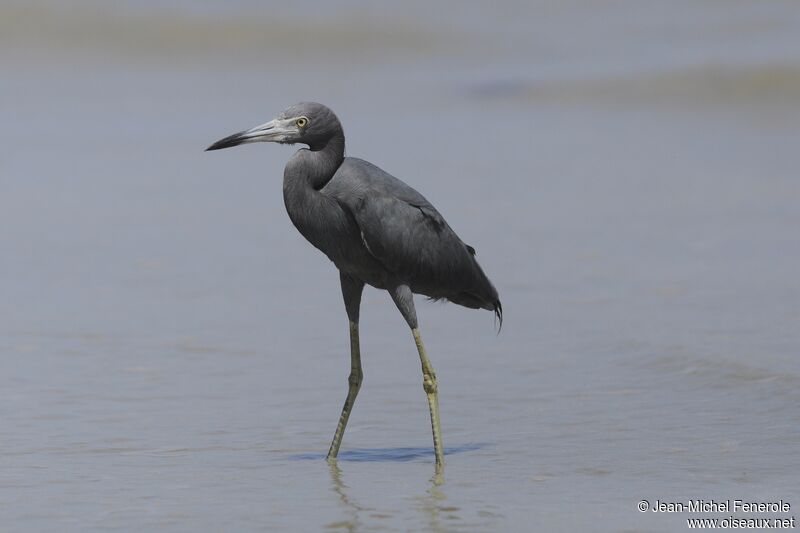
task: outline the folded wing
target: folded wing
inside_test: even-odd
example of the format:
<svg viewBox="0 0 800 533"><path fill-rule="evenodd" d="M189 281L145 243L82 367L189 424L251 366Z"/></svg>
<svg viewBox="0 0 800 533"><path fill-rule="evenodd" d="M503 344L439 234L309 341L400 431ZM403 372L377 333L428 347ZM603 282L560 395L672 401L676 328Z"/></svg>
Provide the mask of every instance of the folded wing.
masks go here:
<svg viewBox="0 0 800 533"><path fill-rule="evenodd" d="M378 168L362 160L346 158L341 180L338 175L331 181L330 194L350 213L360 229L362 240L369 253L397 278L409 284L414 291L438 299L446 299L468 307L498 310L499 303L496 291L474 258L475 251L461 240L431 203L414 189Z"/></svg>

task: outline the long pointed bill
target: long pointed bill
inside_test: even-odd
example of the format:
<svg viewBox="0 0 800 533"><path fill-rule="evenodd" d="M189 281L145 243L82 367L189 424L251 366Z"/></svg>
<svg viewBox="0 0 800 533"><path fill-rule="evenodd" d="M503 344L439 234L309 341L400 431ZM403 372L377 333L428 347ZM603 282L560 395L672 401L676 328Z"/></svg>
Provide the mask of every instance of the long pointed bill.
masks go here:
<svg viewBox="0 0 800 533"><path fill-rule="evenodd" d="M244 131L233 134L214 143L205 150L210 151L236 146L241 144L257 142L288 142L292 134L297 134L297 129L291 119L275 119L266 123Z"/></svg>

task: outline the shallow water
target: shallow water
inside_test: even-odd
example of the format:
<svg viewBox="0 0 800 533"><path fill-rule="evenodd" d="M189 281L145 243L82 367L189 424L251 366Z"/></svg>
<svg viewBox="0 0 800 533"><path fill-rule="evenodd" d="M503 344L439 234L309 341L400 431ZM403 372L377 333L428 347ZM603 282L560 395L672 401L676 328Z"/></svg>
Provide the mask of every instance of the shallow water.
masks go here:
<svg viewBox="0 0 800 533"><path fill-rule="evenodd" d="M738 499L800 503L797 473L800 466L800 237L800 154L800 11L794 2L508 3L506 11L468 3L450 3L450 13L422 4L300 8L243 1L224 9L184 2L131 3L112 9L79 2L66 11L47 1L0 5L0 51L5 73L0 80L0 280L0 390L0 523L3 531L207 530L684 531L688 514L639 513L639 500ZM296 233L283 209L280 187L283 166L294 148L262 145L204 154L210 141L264 121L302 98L326 102L339 113L348 136L348 154L367 158L424 192L477 254L501 294L507 319L497 336L491 314L417 300L423 335L439 378L447 467L444 484L434 484L427 408L412 338L386 293L365 291L361 331L365 381L350 421L337 468L323 461L345 395L349 361L346 322L334 267Z"/></svg>

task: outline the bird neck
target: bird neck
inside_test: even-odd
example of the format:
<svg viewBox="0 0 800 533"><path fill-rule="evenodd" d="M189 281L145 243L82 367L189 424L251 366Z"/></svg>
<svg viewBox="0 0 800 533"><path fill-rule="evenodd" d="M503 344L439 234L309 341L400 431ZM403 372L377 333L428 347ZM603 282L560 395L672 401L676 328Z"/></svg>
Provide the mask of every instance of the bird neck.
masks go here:
<svg viewBox="0 0 800 533"><path fill-rule="evenodd" d="M332 206L333 200L319 191L331 180L344 159L344 135L340 132L321 146L316 145L309 148L298 150L288 161L284 171L283 188L284 203L292 222L308 240L318 248L325 229L320 225L323 221L320 215Z"/></svg>
<svg viewBox="0 0 800 533"><path fill-rule="evenodd" d="M323 144L311 145L308 150L302 150L297 153L302 159L298 174L308 186L318 191L328 183L344 160L345 142L343 132L339 131Z"/></svg>

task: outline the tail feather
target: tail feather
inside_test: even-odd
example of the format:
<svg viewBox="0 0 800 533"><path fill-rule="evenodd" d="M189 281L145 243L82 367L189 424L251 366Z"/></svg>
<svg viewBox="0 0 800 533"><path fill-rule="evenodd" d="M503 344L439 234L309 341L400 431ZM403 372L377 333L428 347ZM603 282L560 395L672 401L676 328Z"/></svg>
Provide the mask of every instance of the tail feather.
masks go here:
<svg viewBox="0 0 800 533"><path fill-rule="evenodd" d="M497 333L501 333L503 322L503 310L501 302L498 298L493 301L487 301L472 293L458 293L458 294L443 296L429 296L428 299L432 301L447 301L473 309L486 309L494 312L495 322L499 324Z"/></svg>
<svg viewBox="0 0 800 533"><path fill-rule="evenodd" d="M503 312L502 305L499 299L493 303L494 307L494 312L496 320L499 321L498 336L502 329L503 319Z"/></svg>
<svg viewBox="0 0 800 533"><path fill-rule="evenodd" d="M434 301L448 301L472 309L485 309L494 312L495 323L499 325L497 334L502 330L503 318L503 310L497 291L476 260L474 248L459 241L461 253L452 254L453 263L450 268L440 271L441 277L427 283L417 283L412 286L413 291L427 296Z"/></svg>

